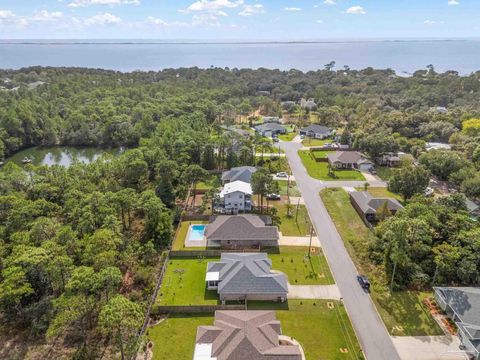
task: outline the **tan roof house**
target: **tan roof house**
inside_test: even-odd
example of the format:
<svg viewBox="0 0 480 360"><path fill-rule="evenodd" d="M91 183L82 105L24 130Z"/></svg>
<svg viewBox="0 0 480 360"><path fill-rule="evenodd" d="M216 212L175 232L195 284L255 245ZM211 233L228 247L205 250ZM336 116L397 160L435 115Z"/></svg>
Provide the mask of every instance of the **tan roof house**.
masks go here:
<svg viewBox="0 0 480 360"><path fill-rule="evenodd" d="M300 346L288 337L282 336L281 325L277 319L274 311L215 311L214 326L198 326L193 360L300 360L304 359L303 352Z"/></svg>

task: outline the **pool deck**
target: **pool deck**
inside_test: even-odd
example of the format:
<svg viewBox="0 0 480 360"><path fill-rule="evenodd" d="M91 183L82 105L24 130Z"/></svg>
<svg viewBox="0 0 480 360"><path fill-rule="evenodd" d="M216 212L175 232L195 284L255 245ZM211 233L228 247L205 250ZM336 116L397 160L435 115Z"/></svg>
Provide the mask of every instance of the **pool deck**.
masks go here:
<svg viewBox="0 0 480 360"><path fill-rule="evenodd" d="M203 240L190 241L189 239L191 230L192 230L192 226L199 225L197 224L193 224L191 225L190 225L186 236L184 241L185 247L201 247L203 248L207 246L207 243L205 235L203 239Z"/></svg>

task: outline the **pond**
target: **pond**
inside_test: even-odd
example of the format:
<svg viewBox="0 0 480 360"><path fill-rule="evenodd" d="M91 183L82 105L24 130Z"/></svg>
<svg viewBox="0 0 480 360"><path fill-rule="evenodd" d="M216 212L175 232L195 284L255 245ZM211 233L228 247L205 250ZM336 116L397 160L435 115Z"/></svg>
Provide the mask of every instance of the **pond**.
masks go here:
<svg viewBox="0 0 480 360"><path fill-rule="evenodd" d="M76 160L87 164L93 162L105 153L117 155L124 151L124 148L118 148L106 149L86 147L82 148L63 146L58 146L54 147L34 147L23 150L6 159L5 163L9 161L12 161L18 165L22 165L22 161L27 158L31 159L31 163L36 166L41 165L59 165L67 167L71 165Z"/></svg>

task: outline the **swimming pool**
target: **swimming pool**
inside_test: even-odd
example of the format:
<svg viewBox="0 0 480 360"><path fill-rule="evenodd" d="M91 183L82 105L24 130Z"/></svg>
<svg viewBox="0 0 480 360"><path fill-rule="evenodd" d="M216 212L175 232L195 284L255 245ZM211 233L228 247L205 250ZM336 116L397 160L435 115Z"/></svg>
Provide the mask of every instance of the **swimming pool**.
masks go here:
<svg viewBox="0 0 480 360"><path fill-rule="evenodd" d="M189 241L203 241L206 227L206 225L190 225L190 227L187 239Z"/></svg>

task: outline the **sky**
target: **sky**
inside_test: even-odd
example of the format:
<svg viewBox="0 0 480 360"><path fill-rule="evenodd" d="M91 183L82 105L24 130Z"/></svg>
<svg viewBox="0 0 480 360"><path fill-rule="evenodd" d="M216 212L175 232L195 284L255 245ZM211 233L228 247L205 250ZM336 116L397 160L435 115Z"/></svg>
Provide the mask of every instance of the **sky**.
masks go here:
<svg viewBox="0 0 480 360"><path fill-rule="evenodd" d="M480 0L285 0L50 0L0 0L0 39L204 39L281 40L361 39L380 38L457 38L480 37L480 25L477 25L480 11Z"/></svg>

